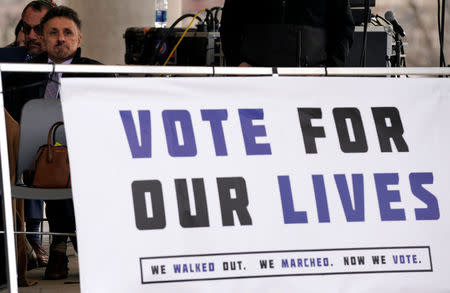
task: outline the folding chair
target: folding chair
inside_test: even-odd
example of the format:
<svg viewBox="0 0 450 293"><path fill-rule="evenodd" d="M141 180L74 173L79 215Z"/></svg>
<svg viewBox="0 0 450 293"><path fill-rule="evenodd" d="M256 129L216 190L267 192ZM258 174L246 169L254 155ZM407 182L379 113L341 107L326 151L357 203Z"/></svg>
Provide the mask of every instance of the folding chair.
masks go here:
<svg viewBox="0 0 450 293"><path fill-rule="evenodd" d="M22 173L30 168L39 147L47 143L47 137L50 127L56 122L63 120L60 100L35 99L26 103L22 111L20 126L20 134L17 167L18 183ZM12 187L12 197L26 199L37 200L51 200L72 199L72 194L71 188L58 189L36 188L20 185L16 185ZM61 143L65 144L65 134L61 126L56 133L57 141ZM39 232L36 234L55 235L65 235L74 236L74 234L48 233L43 233Z"/></svg>

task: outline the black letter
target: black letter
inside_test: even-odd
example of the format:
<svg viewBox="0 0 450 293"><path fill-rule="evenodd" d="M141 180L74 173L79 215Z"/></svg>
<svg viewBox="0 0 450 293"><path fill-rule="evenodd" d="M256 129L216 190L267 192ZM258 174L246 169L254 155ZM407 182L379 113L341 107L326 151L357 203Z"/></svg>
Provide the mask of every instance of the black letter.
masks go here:
<svg viewBox="0 0 450 293"><path fill-rule="evenodd" d="M334 108L333 111L334 118L339 139L341 150L345 153L363 153L368 151L368 147L367 143L363 124L360 112L357 108ZM350 119L352 125L354 136L354 141L350 141L349 131L347 126L346 119Z"/></svg>
<svg viewBox="0 0 450 293"><path fill-rule="evenodd" d="M134 181L132 184L132 188L133 200L135 215L136 225L139 230L144 230L161 229L165 228L166 224L164 205L163 198L162 187L160 181L156 180L150 180L148 181ZM150 193L153 213L153 217L148 217L146 205L145 193Z"/></svg>
<svg viewBox="0 0 450 293"><path fill-rule="evenodd" d="M298 108L298 112L300 121L300 125L302 130L306 153L310 154L311 153L317 153L317 149L315 141L315 137L320 137L325 138L325 132L323 127L313 127L311 123L311 119L322 119L322 112L320 108Z"/></svg>
<svg viewBox="0 0 450 293"><path fill-rule="evenodd" d="M250 215L247 209L249 203L248 198L246 184L244 178L240 177L233 178L217 178L218 188L221 207L223 226L234 226L233 209L238 216L241 225L252 225L252 220ZM236 198L231 198L230 190L235 189Z"/></svg>
<svg viewBox="0 0 450 293"><path fill-rule="evenodd" d="M190 206L188 194L187 183L185 179L176 179L175 182L177 198L179 218L181 226L185 228L200 227L209 227L209 219L206 198L204 185L204 181L200 178L201 179L192 179L193 188L196 211L196 216L192 216L190 212Z"/></svg>
<svg viewBox="0 0 450 293"><path fill-rule="evenodd" d="M390 141L390 137L393 140L399 152L410 152L407 144L403 137L404 130L402 124L399 112L397 108L391 107L381 107L379 108L372 108L372 111L378 135L380 146L382 152L392 152ZM389 118L391 126L386 125L386 118Z"/></svg>

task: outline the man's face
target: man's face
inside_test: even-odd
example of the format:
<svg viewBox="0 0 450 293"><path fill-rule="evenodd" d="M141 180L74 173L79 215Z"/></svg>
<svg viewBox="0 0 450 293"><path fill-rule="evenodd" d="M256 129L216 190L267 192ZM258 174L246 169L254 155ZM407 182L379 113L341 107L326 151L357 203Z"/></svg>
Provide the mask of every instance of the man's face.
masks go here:
<svg viewBox="0 0 450 293"><path fill-rule="evenodd" d="M31 54L35 55L39 54L43 52L39 27L40 22L43 16L47 13L48 9L44 8L40 11L36 10L30 6L25 12L23 18L24 25L23 29L25 37L25 43L28 50Z"/></svg>
<svg viewBox="0 0 450 293"><path fill-rule="evenodd" d="M54 17L45 24L43 31L43 46L51 60L58 64L70 59L74 56L81 43L81 33L73 20L65 17Z"/></svg>

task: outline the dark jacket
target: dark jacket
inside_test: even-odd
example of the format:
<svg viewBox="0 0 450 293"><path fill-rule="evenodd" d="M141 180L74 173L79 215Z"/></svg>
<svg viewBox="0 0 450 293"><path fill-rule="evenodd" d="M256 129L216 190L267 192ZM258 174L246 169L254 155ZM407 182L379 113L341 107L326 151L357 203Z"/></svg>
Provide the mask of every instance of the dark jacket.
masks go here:
<svg viewBox="0 0 450 293"><path fill-rule="evenodd" d="M281 62L287 61L284 55L291 54L301 54L303 59L308 54L326 55L324 56L308 56L315 60L323 59L323 65L332 66L343 66L353 40L354 24L348 0L226 0L224 7L222 18L221 34L224 53L227 61L227 65L236 66L244 61L257 66L278 66L277 57L281 57ZM300 56L297 64L284 64L280 66L316 66L315 62L304 64L306 60L300 60ZM263 58L262 63L275 63L273 64L252 64L248 61L254 57L253 63L257 63ZM298 44L299 48L294 48ZM266 56L270 54L276 56Z"/></svg>
<svg viewBox="0 0 450 293"><path fill-rule="evenodd" d="M39 99L44 97L47 84L50 75L47 73L17 73L8 75L4 83L4 102L6 110L8 111L15 120L20 122L21 113L22 109L26 102L33 99ZM81 57L81 50L78 49L73 59L71 64L79 64L100 65L101 63L95 60L83 57ZM61 76L65 78L76 77L114 77L114 74L97 74L65 73ZM43 53L30 60L30 63L48 64L48 57L47 53Z"/></svg>

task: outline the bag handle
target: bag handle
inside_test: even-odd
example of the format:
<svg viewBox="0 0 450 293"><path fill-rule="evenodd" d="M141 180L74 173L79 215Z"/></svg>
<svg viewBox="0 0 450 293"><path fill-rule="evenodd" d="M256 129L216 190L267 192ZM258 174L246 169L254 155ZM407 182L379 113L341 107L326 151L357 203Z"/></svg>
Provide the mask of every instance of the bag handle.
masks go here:
<svg viewBox="0 0 450 293"><path fill-rule="evenodd" d="M56 141L55 136L57 129L62 125L64 125L64 122L60 121L54 123L49 130L48 135L47 143L48 147L48 155L47 160L48 162L52 162L53 160L53 153L52 148ZM53 146L51 143L53 137Z"/></svg>
<svg viewBox="0 0 450 293"><path fill-rule="evenodd" d="M56 143L55 136L57 130L60 126L64 125L64 122L60 121L54 123L49 130L48 135L48 137L47 144L52 146ZM53 137L53 144L51 144L52 139Z"/></svg>

